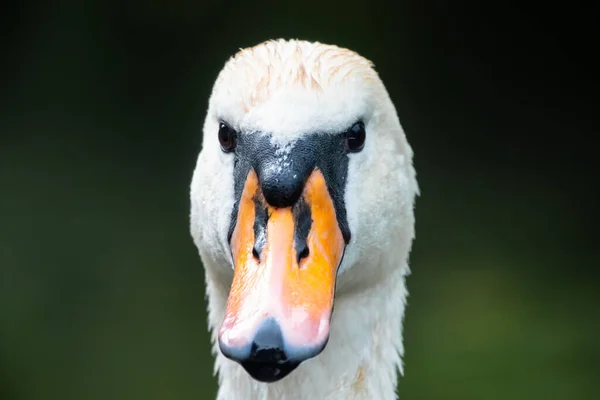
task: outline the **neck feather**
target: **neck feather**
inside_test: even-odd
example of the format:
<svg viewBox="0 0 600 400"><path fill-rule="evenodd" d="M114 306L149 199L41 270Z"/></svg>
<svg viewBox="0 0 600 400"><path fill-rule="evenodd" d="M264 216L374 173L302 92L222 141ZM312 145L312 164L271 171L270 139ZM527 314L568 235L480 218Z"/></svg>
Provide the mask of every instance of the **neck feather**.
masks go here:
<svg viewBox="0 0 600 400"><path fill-rule="evenodd" d="M405 274L408 268L405 264L401 269L396 266L386 278L367 288L354 289L336 294L335 309L332 318L330 339L324 351L316 357L304 362L288 376L279 382L267 384L255 381L236 363L227 359L219 352L216 335L224 315L231 278L214 272L217 268L206 267L207 294L209 303L209 322L212 333L213 351L216 357L215 371L219 376L219 387L218 400L245 399L251 400L290 399L371 399L396 400L397 373L402 371L402 323L406 300Z"/></svg>

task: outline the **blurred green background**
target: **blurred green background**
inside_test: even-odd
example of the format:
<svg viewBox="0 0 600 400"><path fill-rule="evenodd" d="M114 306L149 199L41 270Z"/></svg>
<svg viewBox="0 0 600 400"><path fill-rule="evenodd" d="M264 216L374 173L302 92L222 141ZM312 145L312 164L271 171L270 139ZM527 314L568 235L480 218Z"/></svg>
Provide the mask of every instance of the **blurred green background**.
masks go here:
<svg viewBox="0 0 600 400"><path fill-rule="evenodd" d="M0 15L3 78L0 108L0 399L211 399L217 393L206 323L202 265L188 233L188 188L201 139L201 128L212 84L223 64L237 49L278 37L317 40L351 48L373 60L393 99L413 148L422 194L417 203L417 237L411 259L410 296L405 327L405 376L399 383L400 399L593 399L599 388L600 315L598 311L597 176L592 174L595 149L586 137L593 127L591 50L582 43L588 35L585 14L569 17L561 7L560 24L539 8L506 4L485 9L457 2L381 1L347 1L342 5L310 0L299 2L252 1L246 2L133 0L129 1L13 1Z"/></svg>

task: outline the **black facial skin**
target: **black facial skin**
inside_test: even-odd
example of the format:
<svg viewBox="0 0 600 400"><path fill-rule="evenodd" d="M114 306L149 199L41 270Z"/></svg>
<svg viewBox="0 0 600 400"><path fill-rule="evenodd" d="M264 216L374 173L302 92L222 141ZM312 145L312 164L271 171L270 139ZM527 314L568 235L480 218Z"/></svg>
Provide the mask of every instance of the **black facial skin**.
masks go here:
<svg viewBox="0 0 600 400"><path fill-rule="evenodd" d="M261 254L263 249L266 244L266 231L267 223L269 218L267 206L262 198L263 197L256 194L254 198L255 208L254 233L255 237L255 241L253 249L253 254L256 259L260 259Z"/></svg>
<svg viewBox="0 0 600 400"><path fill-rule="evenodd" d="M294 206L292 210L295 223L294 245L295 245L297 261L299 265L302 259L308 257L309 253L309 250L307 242L308 235L312 224L312 216L310 207L302 197Z"/></svg>
<svg viewBox="0 0 600 400"><path fill-rule="evenodd" d="M346 243L350 241L350 232L346 215L344 196L349 161L345 133L335 134L309 134L298 139L284 152L272 143L270 135L258 132L240 134L237 139L237 145L234 151L234 191L235 201L231 217L228 239L231 239L237 218L239 202L250 168L256 172L265 201L270 205L276 207L299 207L295 212L306 212L299 200L307 180L316 167L321 171L326 181L329 193L332 199L341 231ZM266 228L266 219L261 210L260 218L256 219ZM263 234L260 228L255 221L255 232L257 239ZM308 232L310 225L296 228Z"/></svg>

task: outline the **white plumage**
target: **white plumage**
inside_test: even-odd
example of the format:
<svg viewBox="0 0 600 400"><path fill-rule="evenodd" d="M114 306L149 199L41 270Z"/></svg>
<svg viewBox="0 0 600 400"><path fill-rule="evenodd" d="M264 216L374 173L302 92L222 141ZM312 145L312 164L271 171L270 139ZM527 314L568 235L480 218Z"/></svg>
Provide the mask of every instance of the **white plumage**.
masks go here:
<svg viewBox="0 0 600 400"><path fill-rule="evenodd" d="M203 148L199 156L191 186L191 232L205 267L210 326L219 382L218 399L396 399L397 372L402 370L402 327L406 297L405 277L409 273L408 258L414 235L414 201L418 188L412 161L413 155L389 95L370 62L352 51L334 46L293 40L268 41L252 48L242 50L227 62L214 85L204 126ZM233 263L227 237L234 200L233 173L233 158L221 151L217 137L220 120L226 120L237 132L266 131L283 147L307 132L336 133L358 119L364 121L367 134L364 150L350 155L345 196L346 211L352 237L339 268L329 342L321 354L304 362L288 376L278 382L264 383L253 380L240 365L224 357L217 346L217 332L222 321L233 276Z"/></svg>

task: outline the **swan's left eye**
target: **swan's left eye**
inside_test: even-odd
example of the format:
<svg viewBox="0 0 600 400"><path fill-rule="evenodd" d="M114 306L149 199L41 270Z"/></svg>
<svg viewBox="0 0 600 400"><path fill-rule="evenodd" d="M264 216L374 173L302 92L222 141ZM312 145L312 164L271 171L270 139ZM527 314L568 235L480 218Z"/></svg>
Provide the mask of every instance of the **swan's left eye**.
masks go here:
<svg viewBox="0 0 600 400"><path fill-rule="evenodd" d="M365 127L363 122L356 122L346 133L346 149L351 152L358 152L363 149L366 137Z"/></svg>
<svg viewBox="0 0 600 400"><path fill-rule="evenodd" d="M219 123L219 129L218 136L221 147L224 152L230 152L234 150L237 144L237 135L234 130L224 123Z"/></svg>

